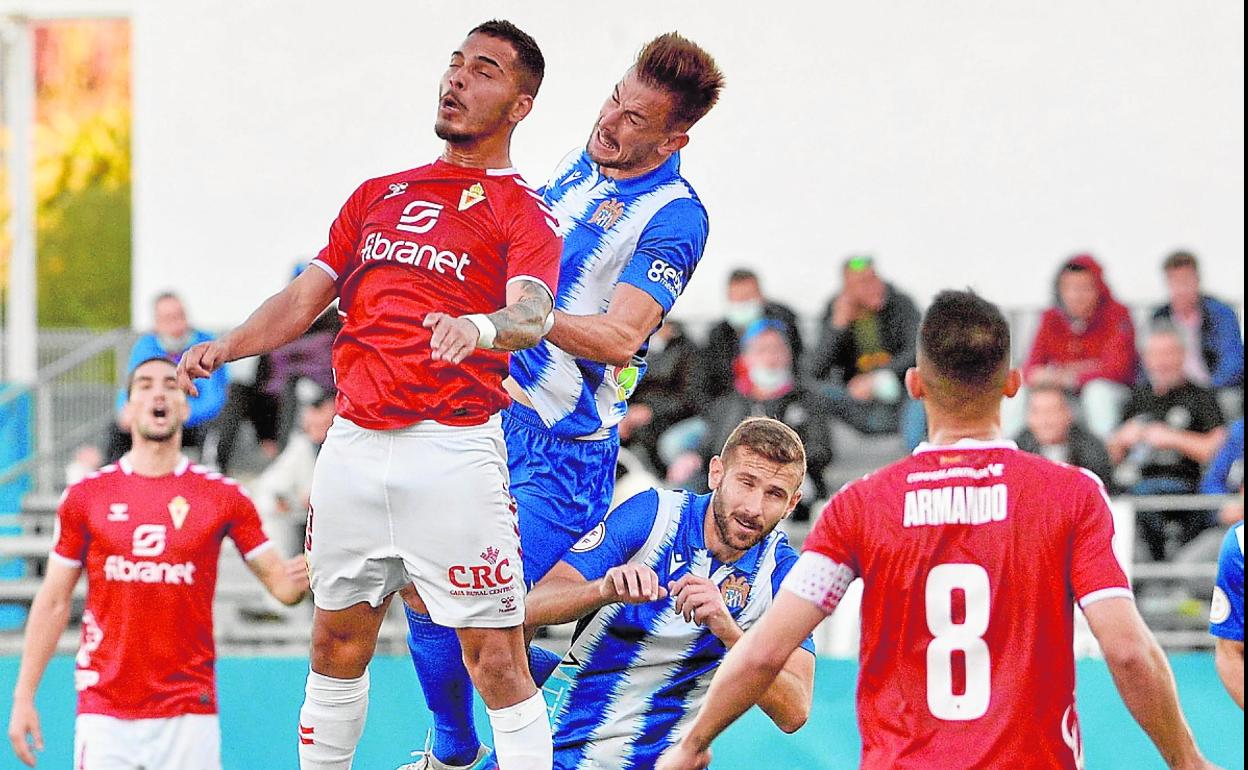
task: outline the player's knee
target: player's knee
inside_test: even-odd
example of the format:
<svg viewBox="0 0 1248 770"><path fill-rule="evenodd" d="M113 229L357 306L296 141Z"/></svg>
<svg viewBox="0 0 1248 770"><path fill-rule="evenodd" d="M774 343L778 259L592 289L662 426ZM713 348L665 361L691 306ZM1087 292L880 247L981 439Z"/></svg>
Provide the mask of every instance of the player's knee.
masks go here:
<svg viewBox="0 0 1248 770"><path fill-rule="evenodd" d="M325 676L346 679L353 679L362 675L371 659L375 645L375 641L348 631L324 627L318 627L313 629L311 648L311 666L314 671Z"/></svg>
<svg viewBox="0 0 1248 770"><path fill-rule="evenodd" d="M501 635L491 634L471 649L465 648L464 661L477 687L482 691L511 692L533 686L527 667L527 657L522 656L523 648L517 647L511 639Z"/></svg>

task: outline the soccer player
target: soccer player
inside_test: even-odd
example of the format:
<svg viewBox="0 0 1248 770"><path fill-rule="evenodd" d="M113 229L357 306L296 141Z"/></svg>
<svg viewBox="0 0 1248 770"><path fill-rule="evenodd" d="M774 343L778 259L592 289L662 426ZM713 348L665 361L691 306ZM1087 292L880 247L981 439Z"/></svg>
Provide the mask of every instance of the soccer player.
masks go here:
<svg viewBox="0 0 1248 770"><path fill-rule="evenodd" d="M649 770L702 703L713 674L726 653L767 610L798 556L776 526L795 509L806 470L805 450L795 431L770 418L749 418L737 427L709 468L710 494L698 496L686 491L649 490L627 500L573 546L528 596L528 626L582 621L563 665L549 684L564 688L554 697L556 770L610 769ZM793 733L805 723L811 705L815 662L813 640L807 639L787 657L780 674L761 696L760 705L782 730Z"/></svg>
<svg viewBox="0 0 1248 770"><path fill-rule="evenodd" d="M686 287L703 252L709 228L705 208L680 172L680 152L689 142L688 132L716 103L724 80L712 57L696 44L675 34L663 34L646 45L603 105L586 146L567 155L545 188L545 198L558 215L564 242L554 324L545 341L512 357L508 389L514 401L503 414L513 495L518 506L525 579L530 586L540 579L580 536L604 517L612 497L619 441L617 427L644 372L648 339ZM454 636L434 624L420 602L408 597L409 643L428 706L435 716L432 743L413 769L479 768L486 753L473 726L471 695ZM538 656L539 680L559 662L557 656Z"/></svg>
<svg viewBox="0 0 1248 770"><path fill-rule="evenodd" d="M1228 692L1240 708L1244 709L1244 525L1242 521L1235 524L1227 534L1220 555L1218 572L1210 614L1211 632L1217 638L1215 656L1217 671Z"/></svg>
<svg viewBox="0 0 1248 770"><path fill-rule="evenodd" d="M57 532L44 579L31 607L9 725L9 739L18 758L32 768L44 743L33 696L69 620L74 586L85 570L87 595L74 679L79 698L74 743L74 768L221 770L212 610L221 544L228 536L268 591L285 604L299 603L308 589L307 569L302 555L285 561L264 535L256 508L235 481L191 463L181 453L183 426L191 411L178 384L174 365L163 357L140 362L130 374L125 410L133 447L117 464L103 467L68 489L57 512Z"/></svg>
<svg viewBox="0 0 1248 770"><path fill-rule="evenodd" d="M696 720L658 765L661 770L706 768L712 740L762 695L791 654L837 604L855 576L864 580L858 710L864 770L983 768L1078 768L1084 765L1074 698L1073 618L1075 602L1082 607L1128 708L1173 768L1208 768L1181 713L1170 665L1135 608L1129 585L1111 549L1112 519L1102 485L1091 473L1022 452L999 436L1001 399L1017 393L1020 375L1009 367L1009 326L997 307L971 293L946 291L936 296L920 327L917 366L905 376L910 395L925 400L930 440L906 459L844 487L826 507L770 612L728 655Z"/></svg>
<svg viewBox="0 0 1248 770"><path fill-rule="evenodd" d="M308 522L308 554L315 605L311 665L298 733L302 769L332 770L349 768L367 711L368 665L392 593L414 582L434 621L457 630L467 667L488 708L502 765L510 770L549 770L552 750L547 708L528 671L522 630L524 613L519 536L510 494L499 411L509 400L502 386L510 352L535 345L548 327L562 248L552 214L510 166L509 145L515 127L530 113L545 65L534 39L507 21L491 21L474 28L452 56L440 86L435 133L446 142L442 159L429 165L367 181L351 195L331 228L329 242L307 270L223 339L191 350L183 360L185 377L199 377L227 361L272 350L298 336L337 295L344 325L333 347L338 414L316 463Z"/></svg>

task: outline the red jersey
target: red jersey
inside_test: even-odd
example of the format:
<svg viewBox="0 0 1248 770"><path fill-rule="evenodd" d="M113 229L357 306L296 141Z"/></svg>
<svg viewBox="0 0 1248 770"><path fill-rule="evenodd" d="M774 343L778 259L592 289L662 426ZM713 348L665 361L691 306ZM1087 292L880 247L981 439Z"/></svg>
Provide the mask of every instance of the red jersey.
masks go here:
<svg viewBox="0 0 1248 770"><path fill-rule="evenodd" d="M228 536L249 560L269 545L254 506L234 481L183 460L173 474L156 478L135 475L124 457L117 465L108 465L67 490L58 510L58 530L51 558L85 569L88 589L75 674L79 713L101 714L122 719L165 718L188 714L211 714L217 711L214 670L215 656L212 609L222 540Z"/></svg>
<svg viewBox="0 0 1248 770"><path fill-rule="evenodd" d="M858 707L865 770L901 770L905 768L1077 768L1081 752L1075 707L1074 604L1133 594L1112 549L1113 521L1101 483L1087 472L1019 451L1012 442L965 442L943 447L921 446L913 456L846 486L830 501L803 549L824 556L845 573L835 583L841 593L852 574L864 578Z"/></svg>
<svg viewBox="0 0 1248 770"><path fill-rule="evenodd" d="M557 286L561 246L554 218L537 193L527 186L514 170L486 170L461 167L440 160L430 165L367 181L350 196L330 230L329 243L311 263L325 270L336 282L344 325L334 344L333 358L338 390L338 413L360 426L371 429L395 429L427 419L450 425L479 425L510 402L501 384L508 372L508 352L476 349L461 364L431 361L430 331L421 324L430 311L457 315L494 312L506 305L506 284L522 278L544 285L550 293Z"/></svg>

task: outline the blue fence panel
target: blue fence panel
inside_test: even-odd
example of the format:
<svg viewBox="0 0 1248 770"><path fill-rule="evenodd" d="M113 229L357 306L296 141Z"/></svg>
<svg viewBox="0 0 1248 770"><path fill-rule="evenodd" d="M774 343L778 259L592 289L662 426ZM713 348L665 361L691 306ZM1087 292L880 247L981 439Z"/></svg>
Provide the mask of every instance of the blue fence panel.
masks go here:
<svg viewBox="0 0 1248 770"><path fill-rule="evenodd" d="M30 456L33 447L32 430L33 400L28 392L0 407L0 471ZM30 488L30 476L24 475L8 483L0 485L0 516L16 514L20 509L21 501ZM24 624L26 611L22 606L0 604L0 630L19 628ZM22 578L25 573L25 561L20 559L0 559L0 579ZM0 537L21 533L19 527L6 526L0 518ZM0 385L0 396L6 391L8 386Z"/></svg>

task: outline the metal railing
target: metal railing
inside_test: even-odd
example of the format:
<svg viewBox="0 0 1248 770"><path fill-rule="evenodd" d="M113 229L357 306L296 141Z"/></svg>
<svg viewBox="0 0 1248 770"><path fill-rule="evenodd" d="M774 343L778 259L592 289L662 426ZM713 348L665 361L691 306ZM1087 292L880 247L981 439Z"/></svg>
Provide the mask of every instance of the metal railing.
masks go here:
<svg viewBox="0 0 1248 770"><path fill-rule="evenodd" d="M113 404L118 385L124 378L130 347L136 335L128 329L100 332L44 332L40 334L39 356L40 366L35 383L25 387L13 387L0 394L0 408L27 395L32 398L34 449L27 458L0 470L0 486L28 474L33 478L32 492L41 495L55 495L63 484L59 474L81 444L98 442L113 416Z"/></svg>

